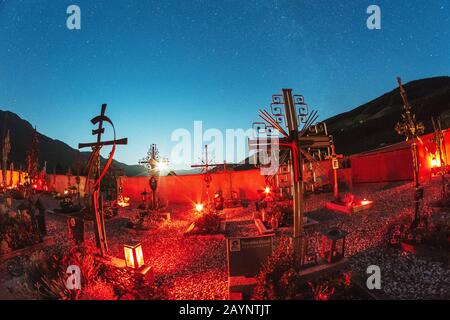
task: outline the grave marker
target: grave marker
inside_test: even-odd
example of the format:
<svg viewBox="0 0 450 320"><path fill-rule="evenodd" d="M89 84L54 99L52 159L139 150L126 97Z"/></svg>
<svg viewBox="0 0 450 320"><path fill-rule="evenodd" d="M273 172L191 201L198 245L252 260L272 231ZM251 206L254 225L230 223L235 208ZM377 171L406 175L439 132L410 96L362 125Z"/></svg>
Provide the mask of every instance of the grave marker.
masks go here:
<svg viewBox="0 0 450 320"><path fill-rule="evenodd" d="M88 162L88 173L86 179L86 183L88 183L90 177L93 172L95 172L93 191L91 196L95 218L95 228L96 242L97 246L100 250L101 255L104 257L108 250L103 209L99 204L99 196L101 185L101 181L111 164L115 153L116 145L126 145L128 141L127 138L120 139L116 139L116 134L114 124L105 114L107 105L103 104L101 108L101 114L91 119L91 123L94 125L98 124L98 128L93 130L92 131L92 135L97 136L97 141L90 143L80 143L78 148L92 148L92 152ZM100 154L101 148L108 145L112 145L112 149L103 170L100 173ZM109 123L113 130L113 140L106 141L102 141L102 135L105 131L103 126L104 122Z"/></svg>

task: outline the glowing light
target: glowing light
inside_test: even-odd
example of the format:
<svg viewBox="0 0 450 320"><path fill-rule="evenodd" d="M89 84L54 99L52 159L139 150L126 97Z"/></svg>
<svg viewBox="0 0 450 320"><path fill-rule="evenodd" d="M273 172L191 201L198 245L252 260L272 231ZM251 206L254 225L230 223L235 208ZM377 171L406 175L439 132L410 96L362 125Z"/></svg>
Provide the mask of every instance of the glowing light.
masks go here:
<svg viewBox="0 0 450 320"><path fill-rule="evenodd" d="M126 266L133 269L138 269L144 265L144 260L143 255L142 246L140 242L135 242L131 244L124 244L124 251Z"/></svg>
<svg viewBox="0 0 450 320"><path fill-rule="evenodd" d="M160 161L156 163L156 166L159 171L163 171L167 169L168 167L168 165L166 161Z"/></svg>
<svg viewBox="0 0 450 320"><path fill-rule="evenodd" d="M367 205L372 203L373 202L364 198L361 202L361 205Z"/></svg>
<svg viewBox="0 0 450 320"><path fill-rule="evenodd" d="M66 195L70 192L68 190L64 190L64 195Z"/></svg>
<svg viewBox="0 0 450 320"><path fill-rule="evenodd" d="M432 169L437 168L441 166L441 159L438 158L435 154L431 154L429 158L430 160L430 166Z"/></svg>
<svg viewBox="0 0 450 320"><path fill-rule="evenodd" d="M195 204L195 208L197 212L202 212L204 209L204 205L201 203L197 203L199 204Z"/></svg>
<svg viewBox="0 0 450 320"><path fill-rule="evenodd" d="M270 194L271 190L272 189L268 186L264 188L266 189L264 191L266 195Z"/></svg>
<svg viewBox="0 0 450 320"><path fill-rule="evenodd" d="M130 205L130 198L128 197L124 197L126 196L119 195L117 201L117 205L123 208L131 206Z"/></svg>

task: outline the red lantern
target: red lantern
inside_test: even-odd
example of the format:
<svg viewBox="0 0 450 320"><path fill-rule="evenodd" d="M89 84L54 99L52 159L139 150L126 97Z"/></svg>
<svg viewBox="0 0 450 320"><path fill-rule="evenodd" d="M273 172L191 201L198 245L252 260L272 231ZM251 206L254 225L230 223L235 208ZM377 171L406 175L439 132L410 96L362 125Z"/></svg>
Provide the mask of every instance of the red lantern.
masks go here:
<svg viewBox="0 0 450 320"><path fill-rule="evenodd" d="M140 242L133 242L130 244L124 244L124 250L126 266L132 269L137 269L141 268L144 264L144 260L143 255L142 246Z"/></svg>

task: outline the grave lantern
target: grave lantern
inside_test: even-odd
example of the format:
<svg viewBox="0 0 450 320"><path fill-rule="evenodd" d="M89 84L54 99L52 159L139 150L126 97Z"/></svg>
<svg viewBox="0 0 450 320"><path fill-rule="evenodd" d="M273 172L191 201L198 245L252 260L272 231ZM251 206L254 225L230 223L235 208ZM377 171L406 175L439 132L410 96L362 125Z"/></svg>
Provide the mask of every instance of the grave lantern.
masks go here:
<svg viewBox="0 0 450 320"><path fill-rule="evenodd" d="M142 247L141 243L136 241L131 242L133 243L128 244L124 244L124 250L126 266L132 269L137 269L141 268L144 264L144 261Z"/></svg>
<svg viewBox="0 0 450 320"><path fill-rule="evenodd" d="M331 264L339 261L344 258L345 254L345 240L348 233L347 232L336 227L332 227L332 228L321 231L322 237L322 246L321 255L324 260Z"/></svg>

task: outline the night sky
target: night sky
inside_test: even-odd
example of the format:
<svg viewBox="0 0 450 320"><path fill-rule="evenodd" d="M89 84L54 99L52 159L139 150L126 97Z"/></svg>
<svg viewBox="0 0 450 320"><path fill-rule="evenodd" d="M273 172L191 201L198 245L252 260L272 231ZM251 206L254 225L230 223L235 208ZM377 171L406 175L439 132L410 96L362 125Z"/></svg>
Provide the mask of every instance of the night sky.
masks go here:
<svg viewBox="0 0 450 320"><path fill-rule="evenodd" d="M118 149L116 159L133 165L145 155L150 143L157 143L162 155L168 155L173 145L170 141L172 130L179 128L193 129L193 120L203 120L204 128L249 128L257 118L257 109L268 105L272 95L284 87L289 87L304 95L310 106L319 110L322 119L354 108L397 86L395 76L401 75L404 82L426 77L450 74L450 1L414 1L410 0L380 1L341 1L295 0L240 1L212 0L199 1L89 0L0 0L0 109L13 111L36 126L40 132L76 147L78 142L91 140L89 119L99 113L101 103L108 103L107 114L114 120L119 137L129 137L129 145ZM372 4L380 5L382 15L382 30L368 30L366 8ZM71 3L81 7L81 30L68 30L66 26L67 8Z"/></svg>

